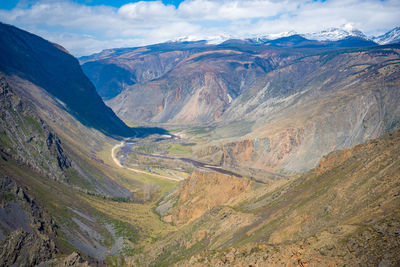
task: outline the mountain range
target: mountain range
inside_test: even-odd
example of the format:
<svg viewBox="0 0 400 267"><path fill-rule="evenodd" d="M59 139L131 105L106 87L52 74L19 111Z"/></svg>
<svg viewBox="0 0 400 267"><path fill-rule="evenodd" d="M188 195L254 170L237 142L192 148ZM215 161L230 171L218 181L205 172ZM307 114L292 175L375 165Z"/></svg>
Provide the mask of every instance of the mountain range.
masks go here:
<svg viewBox="0 0 400 267"><path fill-rule="evenodd" d="M111 49L77 60L61 46L10 25L0 25L0 266L397 266L400 262L400 105L400 44L395 42L398 28L374 40L351 28L327 30L314 37L290 33L278 38L231 39L212 44L205 41L183 40L140 47Z"/></svg>
<svg viewBox="0 0 400 267"><path fill-rule="evenodd" d="M244 38L236 37L232 35L200 36L185 36L177 38L170 42L182 42L205 41L209 44L220 44L231 39L239 39L246 40L257 43L264 43L273 40L294 35L299 35L305 38L310 40L327 41L337 41L344 38L349 37L356 37L365 39L373 41L378 44L388 44L400 42L399 27L394 28L386 33L378 36L367 36L361 31L355 28L352 24L348 23L343 25L340 27L334 27L325 29L318 32L304 33L298 33L294 30L285 32L270 34L259 35L259 36L248 38Z"/></svg>
<svg viewBox="0 0 400 267"><path fill-rule="evenodd" d="M307 170L315 166L321 156L333 150L347 148L376 137L396 127L399 123L400 111L397 104L400 99L397 81L398 73L398 44L378 46L374 42L357 37L349 37L336 41L321 41L309 40L299 35L291 35L260 44L241 40L230 40L218 45L209 45L203 42L167 43L138 48L109 50L81 60L83 70L95 85L99 93L118 116L128 123L143 123L172 125L178 127L211 125L206 143L194 147L194 154L197 159L238 170L244 170L248 174L263 170L275 173Z"/></svg>

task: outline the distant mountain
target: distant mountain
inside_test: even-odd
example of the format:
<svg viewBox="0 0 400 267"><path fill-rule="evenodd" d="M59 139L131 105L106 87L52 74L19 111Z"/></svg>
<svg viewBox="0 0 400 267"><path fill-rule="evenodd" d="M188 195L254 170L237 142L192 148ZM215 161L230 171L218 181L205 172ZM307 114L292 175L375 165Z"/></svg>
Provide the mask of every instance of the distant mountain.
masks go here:
<svg viewBox="0 0 400 267"><path fill-rule="evenodd" d="M399 43L400 41L400 27L397 27L384 34L377 37L374 37L373 40L377 43L382 44L380 45L388 44Z"/></svg>
<svg viewBox="0 0 400 267"><path fill-rule="evenodd" d="M323 41L339 41L350 37L372 41L379 44L389 44L399 42L400 38L400 27L397 27L386 33L380 36L367 36L361 31L355 28L352 24L348 23L339 27L333 27L318 32L306 33L298 33L295 31L291 31L269 34L265 34L253 37L241 37L229 35L213 36L187 36L174 39L172 42L188 42L203 41L208 44L212 44L217 45L222 43L243 42L257 44L264 44L277 39L298 35L310 40Z"/></svg>
<svg viewBox="0 0 400 267"><path fill-rule="evenodd" d="M197 36L192 35L188 36L185 36L179 37L171 41L174 42L189 42L200 41L204 41L208 44L219 44L227 40L235 38L231 35L225 35L205 36Z"/></svg>
<svg viewBox="0 0 400 267"><path fill-rule="evenodd" d="M360 47L369 47L378 45L374 41L360 37L353 36L349 36L342 39L330 43L330 45L336 47L341 48Z"/></svg>
<svg viewBox="0 0 400 267"><path fill-rule="evenodd" d="M273 34L268 34L246 39L248 40L255 43L265 43L271 40L280 39L278 38L288 37L293 35L297 35L296 31L287 31L289 32L285 32Z"/></svg>
<svg viewBox="0 0 400 267"><path fill-rule="evenodd" d="M47 41L37 36L12 26L0 23L0 71L10 76L14 75L27 80L41 87L64 104L69 112L75 116L86 125L93 127L108 135L131 136L136 134L135 130L128 127L117 117L111 109L107 107L97 93L95 88L87 77L83 73L77 60L64 49L60 46Z"/></svg>
<svg viewBox="0 0 400 267"><path fill-rule="evenodd" d="M269 46L282 47L292 47L290 48L299 47L309 47L324 46L325 44L314 40L310 40L303 37L301 35L295 34L296 35L292 35L284 37L265 42L264 44Z"/></svg>

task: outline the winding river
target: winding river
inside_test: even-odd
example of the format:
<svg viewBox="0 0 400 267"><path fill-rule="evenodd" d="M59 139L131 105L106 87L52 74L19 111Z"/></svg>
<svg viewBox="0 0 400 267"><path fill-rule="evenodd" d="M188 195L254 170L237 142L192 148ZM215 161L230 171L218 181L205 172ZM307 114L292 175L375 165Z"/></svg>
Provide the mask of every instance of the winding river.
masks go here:
<svg viewBox="0 0 400 267"><path fill-rule="evenodd" d="M155 154L151 154L139 152L132 151L133 147L140 144L135 142L122 142L114 146L111 151L111 155L114 161L119 167L131 170L140 173L144 173L150 175L177 181L182 180L180 179L166 176L140 170L126 167L123 165L129 153L133 153L137 155L147 156L147 157L163 159L176 161L180 161L186 163L188 163L197 168L209 170L217 172L224 174L238 177L242 177L242 175L233 172L222 168L222 167L210 164L205 163L188 158L180 157L178 158L161 155ZM121 159L117 159L115 151L120 147L123 153Z"/></svg>

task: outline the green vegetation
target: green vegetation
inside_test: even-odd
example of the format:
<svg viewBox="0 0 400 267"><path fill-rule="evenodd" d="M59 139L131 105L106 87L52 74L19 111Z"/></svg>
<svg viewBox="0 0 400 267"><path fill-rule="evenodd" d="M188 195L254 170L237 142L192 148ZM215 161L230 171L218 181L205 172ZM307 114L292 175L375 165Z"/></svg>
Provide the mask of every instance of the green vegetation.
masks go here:
<svg viewBox="0 0 400 267"><path fill-rule="evenodd" d="M182 145L183 144L170 144L168 148L168 154L173 155L189 155L193 153L192 149L190 147Z"/></svg>
<svg viewBox="0 0 400 267"><path fill-rule="evenodd" d="M0 199L1 197L1 201L4 202L8 202L12 201L16 199L15 195L12 193L2 193Z"/></svg>

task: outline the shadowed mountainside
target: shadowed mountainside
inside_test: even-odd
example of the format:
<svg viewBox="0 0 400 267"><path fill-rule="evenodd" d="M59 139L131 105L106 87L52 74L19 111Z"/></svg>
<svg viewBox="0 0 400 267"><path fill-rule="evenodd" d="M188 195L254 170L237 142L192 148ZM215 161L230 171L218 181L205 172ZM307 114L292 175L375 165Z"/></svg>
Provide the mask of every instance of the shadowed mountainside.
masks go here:
<svg viewBox="0 0 400 267"><path fill-rule="evenodd" d="M9 76L17 76L34 84L41 87L64 104L67 110L85 125L92 127L108 135L117 136L133 136L146 134L146 132L162 132L162 129L133 129L127 126L116 116L112 110L105 105L97 93L95 88L81 70L78 61L63 48L59 45L48 42L40 37L6 24L0 23L0 71Z"/></svg>

